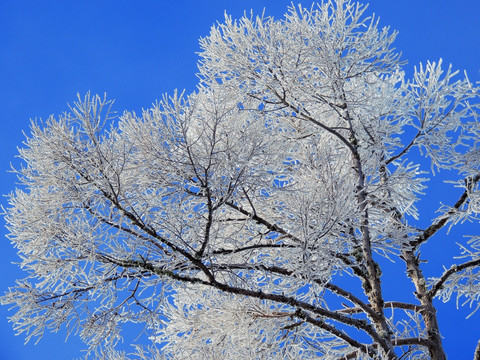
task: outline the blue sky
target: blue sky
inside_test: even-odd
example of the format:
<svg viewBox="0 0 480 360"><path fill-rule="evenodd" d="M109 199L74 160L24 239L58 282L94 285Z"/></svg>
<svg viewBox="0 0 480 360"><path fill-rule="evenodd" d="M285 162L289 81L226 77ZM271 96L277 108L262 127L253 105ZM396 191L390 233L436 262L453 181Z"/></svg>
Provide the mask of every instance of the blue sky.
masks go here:
<svg viewBox="0 0 480 360"><path fill-rule="evenodd" d="M57 114L67 109L67 103L75 102L77 92L83 95L88 91L101 94L106 93L110 99L115 99L115 111L132 110L138 112L150 106L165 93L178 89L194 90L198 44L198 38L208 34L210 26L217 20L221 21L225 10L235 17L240 17L244 10L253 9L256 14L266 7L266 14L280 18L291 1L283 0L245 0L241 1L219 0L183 0L171 1L123 0L109 1L95 0L46 2L42 1L0 0L0 124L0 194L8 194L15 186L15 176L7 172L24 138L22 131L28 132L30 118L46 118L51 114ZM480 81L480 23L477 18L480 13L480 2L469 0L371 0L369 11L379 15L383 24L399 31L396 46L408 62L406 69L409 74L418 62L441 59L458 69L466 70L471 80ZM23 337L15 336L7 320L8 312L6 307L0 307L0 360L7 359L25 360L39 359L60 360L80 357L83 344L73 336L65 343L65 334L46 335L37 346L32 343L23 346ZM446 348L451 358L472 358L476 341L480 335L479 314L468 320L463 320L468 313L467 308L456 312L453 302L440 308L440 319ZM19 259L6 237L3 218L0 222L0 273L0 289L2 293L22 275L17 266L11 264ZM443 243L429 251L436 258L428 265L432 268L441 264L442 255L455 248ZM439 201L434 197L425 200L420 210L427 212L426 219L434 218L433 210ZM405 289L391 286L389 292L392 296ZM479 224L470 226L471 232L480 233ZM6 198L1 198L0 203L6 207ZM452 192L451 201L455 201L456 194ZM309 6L310 0L302 4Z"/></svg>

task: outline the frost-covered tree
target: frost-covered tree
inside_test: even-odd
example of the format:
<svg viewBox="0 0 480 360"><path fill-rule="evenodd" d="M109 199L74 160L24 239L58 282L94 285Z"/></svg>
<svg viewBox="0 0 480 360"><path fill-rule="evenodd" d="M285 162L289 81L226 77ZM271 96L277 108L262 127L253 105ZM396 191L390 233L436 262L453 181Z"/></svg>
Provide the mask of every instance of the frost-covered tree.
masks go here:
<svg viewBox="0 0 480 360"><path fill-rule="evenodd" d="M17 248L28 276L2 298L2 303L16 306L15 329L31 338L63 326L85 339L92 356L188 359L446 359L433 299L461 298L478 309L480 297L480 235L462 238L458 254L452 254L453 267L439 268L435 279L423 275L421 249L430 245L442 228L461 227L464 221L479 221L480 205L479 88L439 62L417 66L412 79L406 79L399 55L391 46L396 34L379 28L376 18L364 16L365 7L347 0L326 1L307 9L291 7L283 19L247 16L237 21L228 17L201 41L198 90L194 94L168 96L140 116L127 112L113 120L109 102L96 96L81 98L66 115L31 124L31 134L19 154L24 164L16 170L23 186L11 194L6 216L11 239ZM427 178L433 183L439 170L452 172L462 193L455 203L442 205L430 226L420 228L419 194L428 193ZM122 326L139 322L156 348L137 348L137 356L115 351ZM413 294L402 294L409 302L385 298L381 291L399 281L381 275L389 259L411 285ZM429 161L419 161L422 153Z"/></svg>

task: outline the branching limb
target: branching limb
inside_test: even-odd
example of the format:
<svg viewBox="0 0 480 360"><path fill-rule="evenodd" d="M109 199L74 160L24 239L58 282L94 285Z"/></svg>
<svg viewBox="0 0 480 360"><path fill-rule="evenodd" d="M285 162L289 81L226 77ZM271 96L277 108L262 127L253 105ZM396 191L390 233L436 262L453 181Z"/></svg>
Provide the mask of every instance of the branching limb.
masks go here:
<svg viewBox="0 0 480 360"><path fill-rule="evenodd" d="M468 268L475 267L480 265L480 259L475 259L477 260L472 260L462 264L458 265L454 265L444 272L440 278L431 288L426 295L432 299L433 299L446 281L448 281L449 277Z"/></svg>
<svg viewBox="0 0 480 360"><path fill-rule="evenodd" d="M376 342L380 344L388 353L388 346L383 338L379 336L373 327L365 321L346 316L334 311L327 310L299 300L293 297L282 294L267 293L259 290L252 290L233 286L215 281L208 281L193 277L184 276L154 265L146 260L123 260L115 259L109 256L104 256L105 261L115 264L122 267L131 268L135 267L147 270L154 274L161 276L166 276L175 280L183 282L201 284L206 286L213 287L224 292L234 294L241 295L262 300L268 300L292 306L298 309L297 313L302 315L297 316L321 328L346 341L351 345L359 348L364 349L365 345L359 343L333 326L327 324L322 320L312 318L307 312L313 313L319 316L351 326L364 331ZM336 287L337 291L341 291L340 288ZM281 268L276 270L281 273Z"/></svg>
<svg viewBox="0 0 480 360"><path fill-rule="evenodd" d="M322 329L343 340L350 345L367 354L373 358L378 354L374 346L370 346L362 344L352 338L345 333L319 319L315 319L304 312L300 310L296 312L296 316Z"/></svg>
<svg viewBox="0 0 480 360"><path fill-rule="evenodd" d="M461 208L465 203L469 196L470 190L471 189L467 188L462 194L456 202L451 210L443 217L438 221L430 226L426 229L414 240L410 242L410 245L415 248L424 243L437 232L444 227L457 210ZM475 176L467 179L465 181L468 187L471 187L479 181L480 181L480 173Z"/></svg>
<svg viewBox="0 0 480 360"><path fill-rule="evenodd" d="M181 254L204 273L211 281L214 281L214 276L205 265L201 261L184 249L183 249L172 242L161 236L150 226L144 223L144 221L124 207L118 199L114 196L100 187L89 175L77 170L78 169L72 168L82 177L87 181L94 184L107 200L111 202L132 224L146 233L157 241L148 240L158 248L164 251L163 247L158 242L167 246L173 251Z"/></svg>
<svg viewBox="0 0 480 360"><path fill-rule="evenodd" d="M331 291L343 297L348 300L357 305L356 309L360 312L364 312L368 315L373 319L377 321L381 320L380 316L368 305L351 293L347 291L332 283L328 283L324 286ZM350 310L348 309L342 309L337 312L345 313L347 312L343 310Z"/></svg>
<svg viewBox="0 0 480 360"><path fill-rule="evenodd" d="M124 268L138 268L146 270L150 272L159 276L165 276L175 280L188 283L209 285L210 284L206 281L198 278L187 276L180 275L171 270L165 269L162 267L155 266L150 262L145 261L147 260L126 260L116 259L110 256L102 255L101 257L105 263L106 262L111 263Z"/></svg>
<svg viewBox="0 0 480 360"><path fill-rule="evenodd" d="M259 224L264 225L268 229L274 232L276 232L297 242L302 242L299 238L294 235L289 233L285 230L277 225L271 223L265 219L257 215L246 210L240 206L229 201L226 201L225 204L233 209L234 209L247 216Z"/></svg>
<svg viewBox="0 0 480 360"><path fill-rule="evenodd" d="M379 335L375 329L365 321L352 318L338 313L334 311L323 309L289 296L264 292L256 290L251 290L232 286L222 283L216 282L210 285L227 293L242 295L263 300L268 300L289 305L305 311L309 311L318 315L356 328L364 331L388 353L391 359L395 359L397 355L389 353L392 344L387 344L385 339ZM331 330L339 331L335 327Z"/></svg>
<svg viewBox="0 0 480 360"><path fill-rule="evenodd" d="M385 164L387 165L391 163L405 154L406 154L415 143L417 139L418 138L419 138L422 133L422 132L420 129L411 141L401 152L387 160L386 160Z"/></svg>

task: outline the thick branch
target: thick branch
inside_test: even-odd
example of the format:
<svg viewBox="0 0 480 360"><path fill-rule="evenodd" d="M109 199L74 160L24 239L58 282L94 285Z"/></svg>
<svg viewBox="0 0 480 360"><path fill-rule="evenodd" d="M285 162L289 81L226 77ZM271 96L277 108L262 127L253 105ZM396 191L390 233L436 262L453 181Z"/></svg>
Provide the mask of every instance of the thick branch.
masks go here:
<svg viewBox="0 0 480 360"><path fill-rule="evenodd" d="M368 305L351 293L332 283L326 283L316 280L315 282L320 285L358 306L354 308L337 310L336 312L343 313L358 313L363 312L370 316L373 320L380 320L379 315ZM225 264L221 265L212 265L215 270L231 270L235 269L250 270L259 270L277 274L285 276L289 276L293 275L293 271L288 270L277 266L267 266L259 264L258 265L240 264ZM398 303L404 308L408 305L410 309L415 307L415 305L410 304ZM393 302L389 303L390 307Z"/></svg>
<svg viewBox="0 0 480 360"><path fill-rule="evenodd" d="M420 268L420 263L413 250L409 249L402 252L402 258L406 263L408 277L412 280L416 290L415 294L423 306L422 315L427 336L428 339L432 344L428 347L431 358L437 360L445 360L446 356L443 349L442 340L440 335L438 322L434 305L433 307L432 297L428 296L428 292L426 288L426 280Z"/></svg>
<svg viewBox="0 0 480 360"><path fill-rule="evenodd" d="M243 288L240 288L221 283L215 281L214 283L208 284L214 287L225 292L255 298L262 300L268 300L289 305L298 309L309 311L313 313L364 331L376 342L382 346L388 354L391 345L386 343L385 339L380 336L371 325L369 325L366 321L352 318L338 313L334 311L323 309L289 296L263 292L259 290L251 290ZM392 358L395 358L394 353Z"/></svg>
<svg viewBox="0 0 480 360"><path fill-rule="evenodd" d="M384 307L385 308L396 308L418 312L420 312L424 309L422 305L418 305L407 303L395 301L388 301L390 302L385 302Z"/></svg>
<svg viewBox="0 0 480 360"><path fill-rule="evenodd" d="M384 339L377 334L373 327L363 320L355 319L341 314L337 312L317 307L306 302L301 301L293 297L287 296L282 294L266 293L259 290L252 290L236 287L215 281L207 281L195 278L180 275L168 270L155 266L151 263L144 260L119 260L108 256L104 256L105 261L110 262L122 267L136 267L144 269L161 276L166 276L181 282L197 283L216 288L227 293L235 294L255 298L262 300L268 300L289 305L298 309L311 312L323 317L351 326L364 331L375 341L382 345L386 350L388 349L384 343ZM321 320L311 318L308 314L302 312L302 318L309 321L310 323L315 324L348 342L353 346L354 343L364 346L352 339L347 341L347 336L344 334L340 336L340 332L330 325ZM276 272L288 273L288 271L280 268L275 268ZM337 290L341 289L337 287Z"/></svg>
<svg viewBox="0 0 480 360"><path fill-rule="evenodd" d="M433 342L427 339L415 337L416 338L414 338L392 339L392 344L395 346L416 345L424 346L428 348L429 347L434 346Z"/></svg>
<svg viewBox="0 0 480 360"><path fill-rule="evenodd" d="M371 346L366 346L360 343L349 336L343 332L321 320L313 318L307 314L301 311L297 311L296 316L303 319L308 322L322 329L343 340L353 347L355 347L361 351L368 354L372 358L376 357L377 351Z"/></svg>

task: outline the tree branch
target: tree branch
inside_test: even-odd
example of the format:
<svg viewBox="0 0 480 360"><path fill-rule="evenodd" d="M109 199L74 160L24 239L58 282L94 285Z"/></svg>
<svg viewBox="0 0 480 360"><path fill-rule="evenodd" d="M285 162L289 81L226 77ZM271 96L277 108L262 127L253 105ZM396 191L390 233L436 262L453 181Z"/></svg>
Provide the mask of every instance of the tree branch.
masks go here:
<svg viewBox="0 0 480 360"><path fill-rule="evenodd" d="M440 278L431 288L427 293L427 296L432 299L436 296L437 292L442 288L443 284L447 281L449 277L468 268L474 267L480 265L480 259L475 259L477 260L472 260L462 264L458 265L452 265L449 269L444 272Z"/></svg>
<svg viewBox="0 0 480 360"><path fill-rule="evenodd" d="M449 220L454 213L465 203L468 198L470 189L467 188L462 194L449 212L437 222L431 225L426 229L414 240L409 243L413 248L417 247L428 240L432 236L444 226ZM475 184L480 180L480 173L475 176L465 179L466 186L471 187Z"/></svg>
<svg viewBox="0 0 480 360"><path fill-rule="evenodd" d="M226 201L225 204L230 207L234 209L247 216L259 224L264 225L268 229L274 232L284 235L284 236L293 240L297 242L302 242L299 238L287 232L287 231L275 224L273 224L255 214L248 211L230 201Z"/></svg>
<svg viewBox="0 0 480 360"><path fill-rule="evenodd" d="M410 148L414 145L416 140L422 133L422 131L418 131L417 133L408 145L398 154L392 157L385 162L385 165L387 165L404 155L406 153L407 153Z"/></svg>
<svg viewBox="0 0 480 360"><path fill-rule="evenodd" d="M280 244L255 244L257 245L252 245L234 249L220 249L212 251L212 254L217 255L233 254L245 251L258 249L267 248L296 248L298 247L294 245Z"/></svg>
<svg viewBox="0 0 480 360"><path fill-rule="evenodd" d="M386 343L385 339L380 336L371 325L365 321L342 315L336 312L321 308L299 300L293 297L284 295L282 294L266 293L259 290L251 290L232 286L214 281L215 282L207 284L227 293L242 295L263 300L268 300L289 305L293 307L312 312L313 313L364 331L375 341L382 346L388 354L391 345Z"/></svg>
<svg viewBox="0 0 480 360"><path fill-rule="evenodd" d="M205 229L204 240L199 251L197 251L197 257L200 258L202 257L205 251L207 245L210 238L210 233L213 221L213 211L214 211L212 203L212 199L210 190L208 186L208 177L206 177L206 188L207 206L208 212L207 221L205 225Z"/></svg>
<svg viewBox="0 0 480 360"><path fill-rule="evenodd" d="M207 281L197 278L180 275L171 270L164 269L163 267L154 266L151 262L147 262L146 260L119 260L107 255L101 255L105 262L112 263L118 266L125 268L139 268L147 270L152 273L161 276L166 276L173 279L178 281L192 283L197 284L210 285Z"/></svg>
<svg viewBox="0 0 480 360"><path fill-rule="evenodd" d="M375 312L371 307L349 292L332 283L326 283L324 287L350 301L354 304L358 305L357 309L359 309L359 312L364 312L376 321L381 321L380 315ZM345 313L341 310L349 310L347 309L343 309L336 311L338 312Z"/></svg>
<svg viewBox="0 0 480 360"><path fill-rule="evenodd" d="M346 341L353 346L366 347L334 327L325 323L323 320L315 319L311 317L303 311L309 311L318 315L364 331L375 341L385 346L383 338L379 336L372 326L365 321L342 315L335 311L324 309L282 294L266 293L259 290L252 290L236 287L215 281L207 281L196 278L188 277L177 274L172 271L157 267L145 260L121 260L105 255L103 257L106 261L125 268L134 267L142 268L160 276L166 276L178 281L199 284L216 288L224 292L234 294L255 298L262 300L268 300L289 305L302 312L297 312L295 315L321 328ZM287 270L282 270L279 268L275 271L287 274Z"/></svg>
<svg viewBox="0 0 480 360"><path fill-rule="evenodd" d="M391 339L393 345L395 346L416 345L424 346L428 348L429 347L434 346L433 342L427 339L416 337L412 338Z"/></svg>
<svg viewBox="0 0 480 360"><path fill-rule="evenodd" d="M392 308L396 308L405 310L409 310L417 312L422 312L423 308L425 308L421 305L418 305L407 303L392 301L388 302L385 302L384 307L385 309ZM337 310L337 312L348 314L355 314L365 312L367 310L362 307L357 306L357 307L346 308ZM370 308L370 311L373 311L368 305L364 304L369 308Z"/></svg>
<svg viewBox="0 0 480 360"><path fill-rule="evenodd" d="M371 358L375 358L378 354L374 347L362 344L336 328L328 324L321 320L313 318L304 312L302 311L297 311L295 315L300 318L304 319L306 321L320 328L345 341L345 342L363 352L368 354Z"/></svg>

